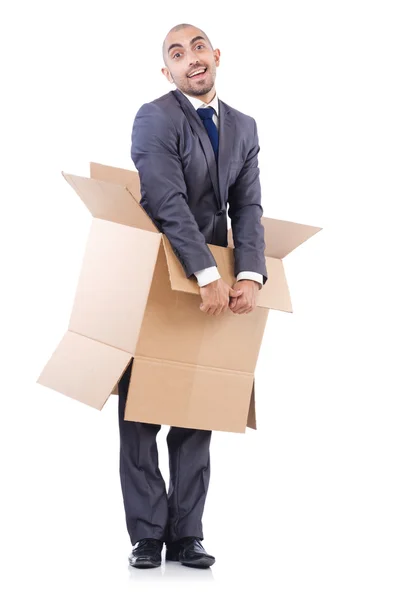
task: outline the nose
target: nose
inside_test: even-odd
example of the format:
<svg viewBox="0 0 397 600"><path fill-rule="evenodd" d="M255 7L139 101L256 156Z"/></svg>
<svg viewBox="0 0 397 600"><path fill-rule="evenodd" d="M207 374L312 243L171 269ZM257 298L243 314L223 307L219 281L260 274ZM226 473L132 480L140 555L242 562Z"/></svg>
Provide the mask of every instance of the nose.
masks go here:
<svg viewBox="0 0 397 600"><path fill-rule="evenodd" d="M198 63L198 60L196 56L194 51L190 50L188 50L187 53L187 58L190 66L194 65L194 64Z"/></svg>

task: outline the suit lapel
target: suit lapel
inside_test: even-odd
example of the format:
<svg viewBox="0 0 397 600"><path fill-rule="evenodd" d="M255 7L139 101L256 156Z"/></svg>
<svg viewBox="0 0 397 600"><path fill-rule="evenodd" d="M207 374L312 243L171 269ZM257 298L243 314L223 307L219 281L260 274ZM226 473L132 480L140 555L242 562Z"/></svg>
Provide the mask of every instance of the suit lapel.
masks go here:
<svg viewBox="0 0 397 600"><path fill-rule="evenodd" d="M210 176L217 200L220 209L223 205L222 198L219 187L217 165L213 149L207 132L199 116L189 100L177 89L171 92L175 96L191 126L199 138L206 160ZM219 146L218 152L222 151Z"/></svg>
<svg viewBox="0 0 397 600"><path fill-rule="evenodd" d="M219 134L218 163L219 186L222 208L226 207L226 186L230 165L230 154L235 142L235 130L236 124L231 112L225 103L219 100Z"/></svg>

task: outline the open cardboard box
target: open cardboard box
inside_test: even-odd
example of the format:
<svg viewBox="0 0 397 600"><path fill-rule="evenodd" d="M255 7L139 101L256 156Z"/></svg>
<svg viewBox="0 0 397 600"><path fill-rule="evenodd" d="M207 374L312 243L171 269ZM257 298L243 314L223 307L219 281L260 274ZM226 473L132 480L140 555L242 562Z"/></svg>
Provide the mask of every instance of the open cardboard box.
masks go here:
<svg viewBox="0 0 397 600"><path fill-rule="evenodd" d="M236 315L230 311L214 318L199 310L201 299L196 279L187 277L166 236L158 230L140 204L140 185L138 172L90 163L90 178L63 174L92 214L93 218L68 329L37 381L41 384L98 409L102 408L111 394L117 392L117 384L132 358L133 363L125 413L126 420L201 429L244 432L247 426L256 429L254 381L254 372L268 315L269 309L293 312L282 259L322 228L264 218L268 280L259 292L257 308L247 315ZM229 248L209 245L223 279L231 286L235 282L232 234L229 230Z"/></svg>

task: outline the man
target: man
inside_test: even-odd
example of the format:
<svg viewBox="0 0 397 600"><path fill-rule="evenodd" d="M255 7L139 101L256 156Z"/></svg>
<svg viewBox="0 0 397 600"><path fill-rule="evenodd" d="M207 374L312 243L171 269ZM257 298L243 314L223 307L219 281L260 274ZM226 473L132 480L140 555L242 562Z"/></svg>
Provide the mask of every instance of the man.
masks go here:
<svg viewBox="0 0 397 600"><path fill-rule="evenodd" d="M220 60L220 51L213 48L205 32L191 25L181 24L170 30L163 43L164 75L177 89L140 107L133 124L131 156L140 175L141 189L141 205L169 240L188 277L196 277L202 300L200 309L210 316L216 316L230 310L239 316L255 309L257 293L267 278L264 251L264 231L260 220L262 215L258 162L259 145L255 120L218 100L215 89L216 70ZM210 461L209 450L211 431L171 427L167 436L169 455L170 481L168 494L158 466L156 437L161 425L124 421L124 412L132 365L131 363L119 383L120 472L127 527L133 547L129 560L132 567L160 567L163 542L167 547L166 558L193 567L210 567L216 559L206 552L201 543L203 539L202 518L210 478ZM227 202L233 231L236 282L231 288L220 276L213 256L207 244L227 246Z"/></svg>

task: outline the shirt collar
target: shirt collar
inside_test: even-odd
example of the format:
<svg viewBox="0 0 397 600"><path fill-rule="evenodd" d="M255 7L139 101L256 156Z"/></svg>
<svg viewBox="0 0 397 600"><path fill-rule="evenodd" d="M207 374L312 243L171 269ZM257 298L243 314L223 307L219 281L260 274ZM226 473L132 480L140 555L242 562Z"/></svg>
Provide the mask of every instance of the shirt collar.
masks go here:
<svg viewBox="0 0 397 600"><path fill-rule="evenodd" d="M202 108L210 107L214 108L216 114L219 115L219 101L216 92L214 98L212 99L210 103L206 104L201 100L194 96L190 96L182 92L185 96L192 104L195 109Z"/></svg>

